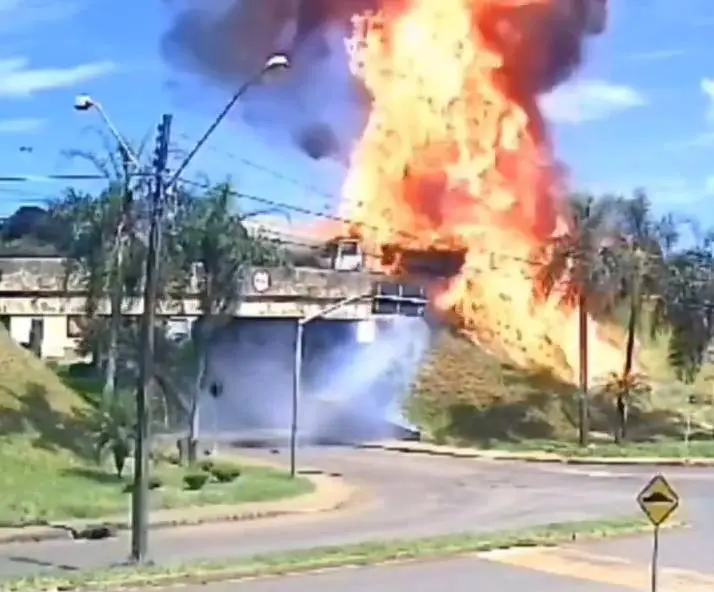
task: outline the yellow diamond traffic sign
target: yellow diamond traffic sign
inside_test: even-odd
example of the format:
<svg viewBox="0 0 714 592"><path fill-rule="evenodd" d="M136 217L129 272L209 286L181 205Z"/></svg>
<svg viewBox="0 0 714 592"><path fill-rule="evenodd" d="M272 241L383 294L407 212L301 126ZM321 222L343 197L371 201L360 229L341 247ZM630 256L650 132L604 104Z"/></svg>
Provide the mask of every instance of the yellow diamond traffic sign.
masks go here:
<svg viewBox="0 0 714 592"><path fill-rule="evenodd" d="M679 505L680 501L679 497L667 480L661 475L655 475L640 493L637 497L637 502L644 513L653 525L657 527L664 523L674 512Z"/></svg>

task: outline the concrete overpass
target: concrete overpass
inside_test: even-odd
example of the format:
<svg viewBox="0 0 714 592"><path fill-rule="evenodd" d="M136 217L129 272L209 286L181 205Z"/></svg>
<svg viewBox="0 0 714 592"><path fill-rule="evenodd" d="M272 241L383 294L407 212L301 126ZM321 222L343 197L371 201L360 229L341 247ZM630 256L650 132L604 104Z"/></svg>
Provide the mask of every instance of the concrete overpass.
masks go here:
<svg viewBox="0 0 714 592"><path fill-rule="evenodd" d="M86 303L86 290L82 278L72 275L67 279L64 260L45 258L0 258L0 318L16 341L27 343L33 325L41 324L43 337L43 354L47 357L63 357L67 349L74 349ZM298 268L255 268L248 271L237 289L243 295L234 312L235 317L283 319L298 318L311 315L344 299L370 293L376 277L364 272L337 272L327 269ZM174 299L161 302L158 314L171 319L191 319L199 316L198 281L198 269L183 299ZM363 301L347 305L331 313L330 318L342 320L362 320L372 317L371 302ZM140 315L143 311L141 298L133 298L126 303L124 315ZM99 303L99 314L109 314L109 303L107 299Z"/></svg>

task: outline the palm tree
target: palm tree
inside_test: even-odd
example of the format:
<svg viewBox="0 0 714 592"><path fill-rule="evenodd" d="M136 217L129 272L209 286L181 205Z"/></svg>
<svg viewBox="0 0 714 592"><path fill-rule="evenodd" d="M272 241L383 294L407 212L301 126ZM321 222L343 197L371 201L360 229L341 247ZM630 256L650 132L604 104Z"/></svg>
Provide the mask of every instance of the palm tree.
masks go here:
<svg viewBox="0 0 714 592"><path fill-rule="evenodd" d="M118 342L122 321L122 309L127 292L127 273L130 267L134 269L140 256L130 251L143 248L137 230L137 208L135 197L144 193L147 186L147 179L137 176L131 159L122 146L113 149L106 139L104 157L91 152L71 151L68 156L88 161L109 180L107 188L97 197L68 191L63 199L53 205L53 213L72 226L73 239L68 248L68 275L79 272L83 278L88 292L86 310L86 317L93 322L95 332L102 333L98 316L98 302L109 294L110 319L104 347L105 360L103 398L108 400L115 393L117 385L117 360Z"/></svg>
<svg viewBox="0 0 714 592"><path fill-rule="evenodd" d="M577 308L579 332L579 444L586 447L589 438L588 365L588 316L610 310L614 307L616 270L615 259L611 247L617 221L617 200L611 197L595 198L589 195L576 194L569 198L571 221L569 230L563 234L556 236L546 245L541 254L541 262L536 275L539 296L548 297L557 292L565 306Z"/></svg>
<svg viewBox="0 0 714 592"><path fill-rule="evenodd" d="M86 289L85 315L96 340L94 346L97 354L105 358L103 397L111 398L116 389L118 339L122 321L122 310L127 291L125 280L127 268L132 259L127 252L140 247L140 243L129 228L130 208L129 200L115 185L111 185L98 196L68 191L62 200L53 205L53 213L64 220L72 229L73 239L66 252L67 278L79 279ZM109 324L105 332L100 303L109 295Z"/></svg>
<svg viewBox="0 0 714 592"><path fill-rule="evenodd" d="M136 412L133 400L128 398L114 398L94 410L94 429L96 440L97 461L101 463L107 450L111 453L113 464L118 478L122 477L126 462L130 455L134 444L134 435L136 420Z"/></svg>
<svg viewBox="0 0 714 592"><path fill-rule="evenodd" d="M618 380L608 382L611 386L609 391L615 393L618 422L615 439L619 443L626 439L628 407L633 392L643 390L637 386L642 382L634 379L633 372L636 340L645 310L649 313L649 329L652 339L667 327L664 294L665 268L663 242L666 247L670 240L669 235L662 236L662 230L667 228L666 219L659 223L652 219L650 202L643 190L637 190L631 199L622 199L619 204L620 216L620 247L617 252L621 284L621 299L627 302L627 324L625 353L622 373ZM615 384L622 388L612 388Z"/></svg>
<svg viewBox="0 0 714 592"><path fill-rule="evenodd" d="M174 273L185 280L193 278L197 280L201 315L193 325L191 339L196 363L194 392L191 398L189 418L189 461L195 460L198 431L198 415L201 392L205 389L208 346L216 332L233 316L241 298L241 285L247 271L253 266L278 266L286 264L283 249L274 242L249 232L244 225L245 219L268 212L239 213L235 206L235 192L228 181L211 187L201 198L185 194L177 205L174 222L176 230L174 239L168 242L175 243L173 259ZM188 287L185 282L183 289Z"/></svg>

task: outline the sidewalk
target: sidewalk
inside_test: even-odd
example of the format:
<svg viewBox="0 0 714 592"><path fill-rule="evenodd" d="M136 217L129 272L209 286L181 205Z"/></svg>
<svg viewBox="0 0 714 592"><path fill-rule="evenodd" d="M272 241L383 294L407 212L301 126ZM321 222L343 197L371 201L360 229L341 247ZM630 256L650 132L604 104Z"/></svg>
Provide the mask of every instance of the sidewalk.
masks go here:
<svg viewBox="0 0 714 592"><path fill-rule="evenodd" d="M571 464L572 465L669 466L714 467L714 458L654 457L604 457L581 455L583 456L568 456L546 451L512 451L492 449L480 449L440 445L422 442L382 441L384 442L365 443L358 447L368 449L377 449L405 453L422 454L436 456L445 456L455 458L468 458L489 460Z"/></svg>
<svg viewBox="0 0 714 592"><path fill-rule="evenodd" d="M305 514L314 514L342 509L358 501L358 490L340 477L316 473L300 475L313 483L315 490L299 496L282 500L225 505L217 505L159 510L155 510L150 513L150 528L154 529L248 520ZM109 516L90 520L72 521L49 526L33 526L13 528L0 528L0 544L77 538L76 533L95 525L105 525L113 531L130 530L130 514Z"/></svg>

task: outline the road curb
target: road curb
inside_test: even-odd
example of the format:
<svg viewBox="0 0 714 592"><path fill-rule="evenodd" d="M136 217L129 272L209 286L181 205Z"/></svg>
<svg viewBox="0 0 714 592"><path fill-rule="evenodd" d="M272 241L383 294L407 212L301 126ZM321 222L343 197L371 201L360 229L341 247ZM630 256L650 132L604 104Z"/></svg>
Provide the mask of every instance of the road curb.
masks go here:
<svg viewBox="0 0 714 592"><path fill-rule="evenodd" d="M340 476L314 472L300 475L314 484L314 491L292 498L281 500L231 505L192 507L177 509L186 515L175 518L176 509L154 511L154 518L148 527L153 530L209 524L246 521L291 516L318 514L346 509L358 503L363 497L359 489L349 483ZM83 538L93 538L76 535L90 528L105 527L114 532L130 530L131 526L129 518L113 516L90 521L74 521L43 526L31 526L11 528L0 528L0 545L15 543L37 542ZM174 511L174 517L161 517L160 512L170 513Z"/></svg>
<svg viewBox="0 0 714 592"><path fill-rule="evenodd" d="M405 565L418 562L446 560L458 557L473 556L493 561L494 556L488 557L489 551L509 549L552 549L578 541L583 542L634 536L651 531L651 525L641 518L634 520L623 517L608 520L563 522L521 529L508 529L500 532L466 533L419 538L395 539L388 541L367 541L335 546L322 546L293 551L218 561L213 563L195 562L145 569L112 569L70 574L57 574L39 575L30 579L15 579L4 582L11 590L30 592L68 590L81 591L116 590L133 591L153 589L167 590L187 586L205 586L221 582L228 586L243 581L303 574L320 574L331 570L386 565Z"/></svg>
<svg viewBox="0 0 714 592"><path fill-rule="evenodd" d="M577 465L604 466L649 466L714 467L714 458L639 457L583 457L566 456L548 452L515 452L491 450L481 450L434 445L392 444L369 443L359 445L358 448L382 450L411 454L418 454L456 458L467 458L484 460Z"/></svg>

